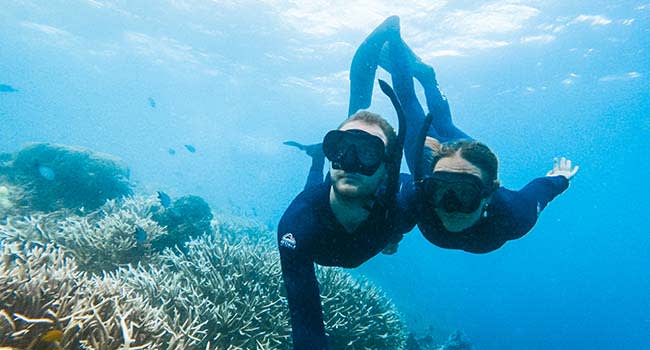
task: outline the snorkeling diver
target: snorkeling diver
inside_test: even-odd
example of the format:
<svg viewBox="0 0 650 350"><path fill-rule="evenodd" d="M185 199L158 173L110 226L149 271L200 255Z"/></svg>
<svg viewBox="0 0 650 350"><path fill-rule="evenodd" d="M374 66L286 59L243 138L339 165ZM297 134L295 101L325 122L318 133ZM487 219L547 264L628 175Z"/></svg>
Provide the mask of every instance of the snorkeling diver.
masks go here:
<svg viewBox="0 0 650 350"><path fill-rule="evenodd" d="M399 119L399 136L380 115L364 111L355 114L343 122L338 129L329 132L324 136L322 152L331 162L328 181L322 181L322 166L320 176L294 199L279 221L277 238L291 319L293 350L321 350L329 348L324 326L317 279L314 264L352 268L357 267L377 254L389 244L399 241L404 233L409 232L415 225L414 208L410 207L397 195L401 184L399 174L405 131L404 116L398 101L389 85L380 80L381 89L391 98Z"/></svg>
<svg viewBox="0 0 650 350"><path fill-rule="evenodd" d="M458 249L474 253L485 253L498 249L508 241L520 238L533 228L540 213L552 199L567 189L570 180L579 169L564 158L555 161L553 168L543 177L535 179L518 191L513 191L500 186L497 176L498 161L496 155L485 145L470 138L453 124L447 99L440 93L433 68L420 60L400 37L399 17L391 16L378 26L360 46L355 54L350 71L351 86L350 109L367 108L370 104L373 86L368 76L374 76L378 65L390 73L395 90L402 105L407 119L406 139L404 148L406 160L415 180L418 212L418 226L426 239L441 248ZM424 90L429 113L426 117L415 93L414 78L420 82Z"/></svg>

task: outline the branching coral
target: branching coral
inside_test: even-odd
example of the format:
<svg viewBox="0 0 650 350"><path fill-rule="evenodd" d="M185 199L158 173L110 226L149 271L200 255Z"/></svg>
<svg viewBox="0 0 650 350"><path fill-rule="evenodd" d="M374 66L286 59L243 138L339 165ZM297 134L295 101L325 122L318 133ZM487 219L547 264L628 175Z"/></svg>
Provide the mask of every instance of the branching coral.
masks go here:
<svg viewBox="0 0 650 350"><path fill-rule="evenodd" d="M18 215L27 212L28 209L25 205L25 199L26 195L24 190L21 187L13 185L0 177L0 221L2 221L8 217L14 215Z"/></svg>
<svg viewBox="0 0 650 350"><path fill-rule="evenodd" d="M62 250L51 245L44 246L29 244L4 242L0 275L0 346L30 349L52 345L42 336L47 330L61 330L61 336L55 345L69 350L86 349L100 350L119 349L147 349L178 350L190 348L196 344L190 336L174 342L174 334L183 333L174 327L161 309L152 306L134 290L118 280L108 276L88 278L84 273L78 271L74 258L67 257Z"/></svg>
<svg viewBox="0 0 650 350"><path fill-rule="evenodd" d="M0 225L0 240L20 241L22 244L5 244L0 282L0 320L0 334L10 340L0 345L24 347L38 343L40 334L52 328L63 331L62 345L67 349L259 349L289 349L291 344L288 310L284 296L278 254L269 229L250 220L233 220L222 217L212 223L214 233L191 241L184 247L157 252L150 244L167 232L150 217L156 202L154 198L135 197L117 201L109 201L98 210L82 216L62 211L19 219L11 217ZM334 349L402 349L404 341L404 328L393 305L374 287L366 281L354 279L340 269L318 268L326 324ZM143 241L138 241L136 227L147 233Z"/></svg>
<svg viewBox="0 0 650 350"><path fill-rule="evenodd" d="M249 243L245 239L238 242L232 242L207 237L189 242L186 252L166 253L167 268L186 276L190 287L185 289L187 293L185 297L190 300L197 298L190 291L197 291L206 302L198 312L206 324L207 335L204 342L212 349L249 349L268 348L279 349L288 348L289 338L288 312L280 294L280 273L276 259L270 251ZM186 309L182 313L190 312Z"/></svg>
<svg viewBox="0 0 650 350"><path fill-rule="evenodd" d="M163 259L167 263L164 267L153 270L157 277L149 282L144 278L124 278L126 282L146 294L149 300L159 300L165 310L186 317L197 317L204 322L205 337L201 345L211 349L290 349L290 329L286 301L284 297L277 252L269 240L261 238L254 244L246 237L232 238L222 227L238 227L233 223L222 226L221 234L214 238L207 237L189 242L186 251L167 251ZM367 281L358 281L339 269L323 268L318 271L322 289L322 296L326 326L330 332L334 349L401 349L405 341L404 327L392 303ZM152 270L136 272L122 269L115 272L124 275L144 276Z"/></svg>
<svg viewBox="0 0 650 350"><path fill-rule="evenodd" d="M55 242L75 256L81 269L85 271L98 272L113 269L121 265L155 260L158 256L153 250L151 245L153 241L167 234L166 230L151 219L151 207L156 202L153 198L137 196L126 198L120 201L110 200L99 209L84 216L75 215L66 211L60 211L44 214L43 213L23 218L9 217L5 223L0 223L0 238L5 237L40 243Z"/></svg>
<svg viewBox="0 0 650 350"><path fill-rule="evenodd" d="M320 282L321 300L323 307L324 319L333 349L402 349L406 341L406 329L395 306L383 294L379 289L366 280L358 280L336 268L318 268L317 273Z"/></svg>

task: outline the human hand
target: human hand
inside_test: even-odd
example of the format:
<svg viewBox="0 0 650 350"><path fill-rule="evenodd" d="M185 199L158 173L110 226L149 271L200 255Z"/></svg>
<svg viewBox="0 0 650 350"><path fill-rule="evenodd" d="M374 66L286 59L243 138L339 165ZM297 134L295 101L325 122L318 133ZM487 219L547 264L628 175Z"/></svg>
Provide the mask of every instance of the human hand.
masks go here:
<svg viewBox="0 0 650 350"><path fill-rule="evenodd" d="M567 180L571 180L579 170L579 166L573 166L571 160L564 157L559 158L555 157L554 160L553 169L548 172L546 176L564 176Z"/></svg>
<svg viewBox="0 0 650 350"><path fill-rule="evenodd" d="M396 243L389 243L382 251L383 254L388 255L392 255L396 253L398 249L399 242L394 242Z"/></svg>

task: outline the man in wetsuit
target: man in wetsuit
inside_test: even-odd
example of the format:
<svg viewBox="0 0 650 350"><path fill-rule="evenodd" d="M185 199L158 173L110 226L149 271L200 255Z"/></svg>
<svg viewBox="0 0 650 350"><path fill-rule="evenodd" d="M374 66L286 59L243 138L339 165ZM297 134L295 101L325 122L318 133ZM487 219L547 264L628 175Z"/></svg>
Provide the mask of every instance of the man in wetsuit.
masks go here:
<svg viewBox="0 0 650 350"><path fill-rule="evenodd" d="M318 286L314 264L351 268L356 267L376 255L389 245L399 241L404 233L409 232L415 225L415 209L396 193L400 187L399 166L401 159L403 137L398 137L392 127L379 115L363 111L355 114L325 136L322 147L324 155L331 161L328 181L320 181L323 173L312 173L304 191L295 198L283 215L278 226L278 242L283 276L290 310L294 350L320 350L329 348L324 326ZM393 94L392 100L402 121L401 111ZM400 135L404 127L400 122Z"/></svg>
<svg viewBox="0 0 650 350"><path fill-rule="evenodd" d="M485 253L498 249L509 240L520 238L533 228L540 213L552 199L567 189L570 180L579 169L564 157L556 161L547 176L535 179L519 191L512 191L500 186L497 177L497 158L487 146L472 139L452 124L448 102L439 91L434 70L419 59L400 37L399 18L394 16L389 18L376 29L357 50L351 69L351 86L362 93L351 97L350 108L368 108L373 86L368 77L374 77L377 63L391 74L395 90L404 109L407 121L406 138L404 147L407 163L417 182L418 226L427 240L440 247L476 253ZM428 119L417 99L414 88L414 77L423 85L429 113ZM428 140L427 147L423 147L426 135Z"/></svg>

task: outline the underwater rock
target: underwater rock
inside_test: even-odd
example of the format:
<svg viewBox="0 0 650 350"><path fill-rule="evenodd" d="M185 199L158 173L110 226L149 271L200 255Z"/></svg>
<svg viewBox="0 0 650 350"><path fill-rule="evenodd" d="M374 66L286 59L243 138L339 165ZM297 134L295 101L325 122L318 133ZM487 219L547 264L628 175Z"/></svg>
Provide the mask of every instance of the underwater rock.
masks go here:
<svg viewBox="0 0 650 350"><path fill-rule="evenodd" d="M129 169L124 162L112 156L91 151L83 148L45 143L34 143L26 146L15 154L12 160L4 162L5 166L0 167L0 175L4 174L11 182L24 187L28 194L28 201L33 210L44 211L52 211L63 208L84 208L92 211L104 204L106 200L122 197L132 194L132 188L129 182Z"/></svg>
<svg viewBox="0 0 650 350"><path fill-rule="evenodd" d="M166 203L169 199L159 193L158 198L161 204L160 210L153 214L152 219L162 226L166 227L169 234L161 237L153 242L154 249L161 250L167 247L172 247L176 246L183 249L184 243L189 241L190 239L209 234L212 232L211 220L213 219L213 215L207 202L202 197L190 195L181 197L174 201L170 204Z"/></svg>

